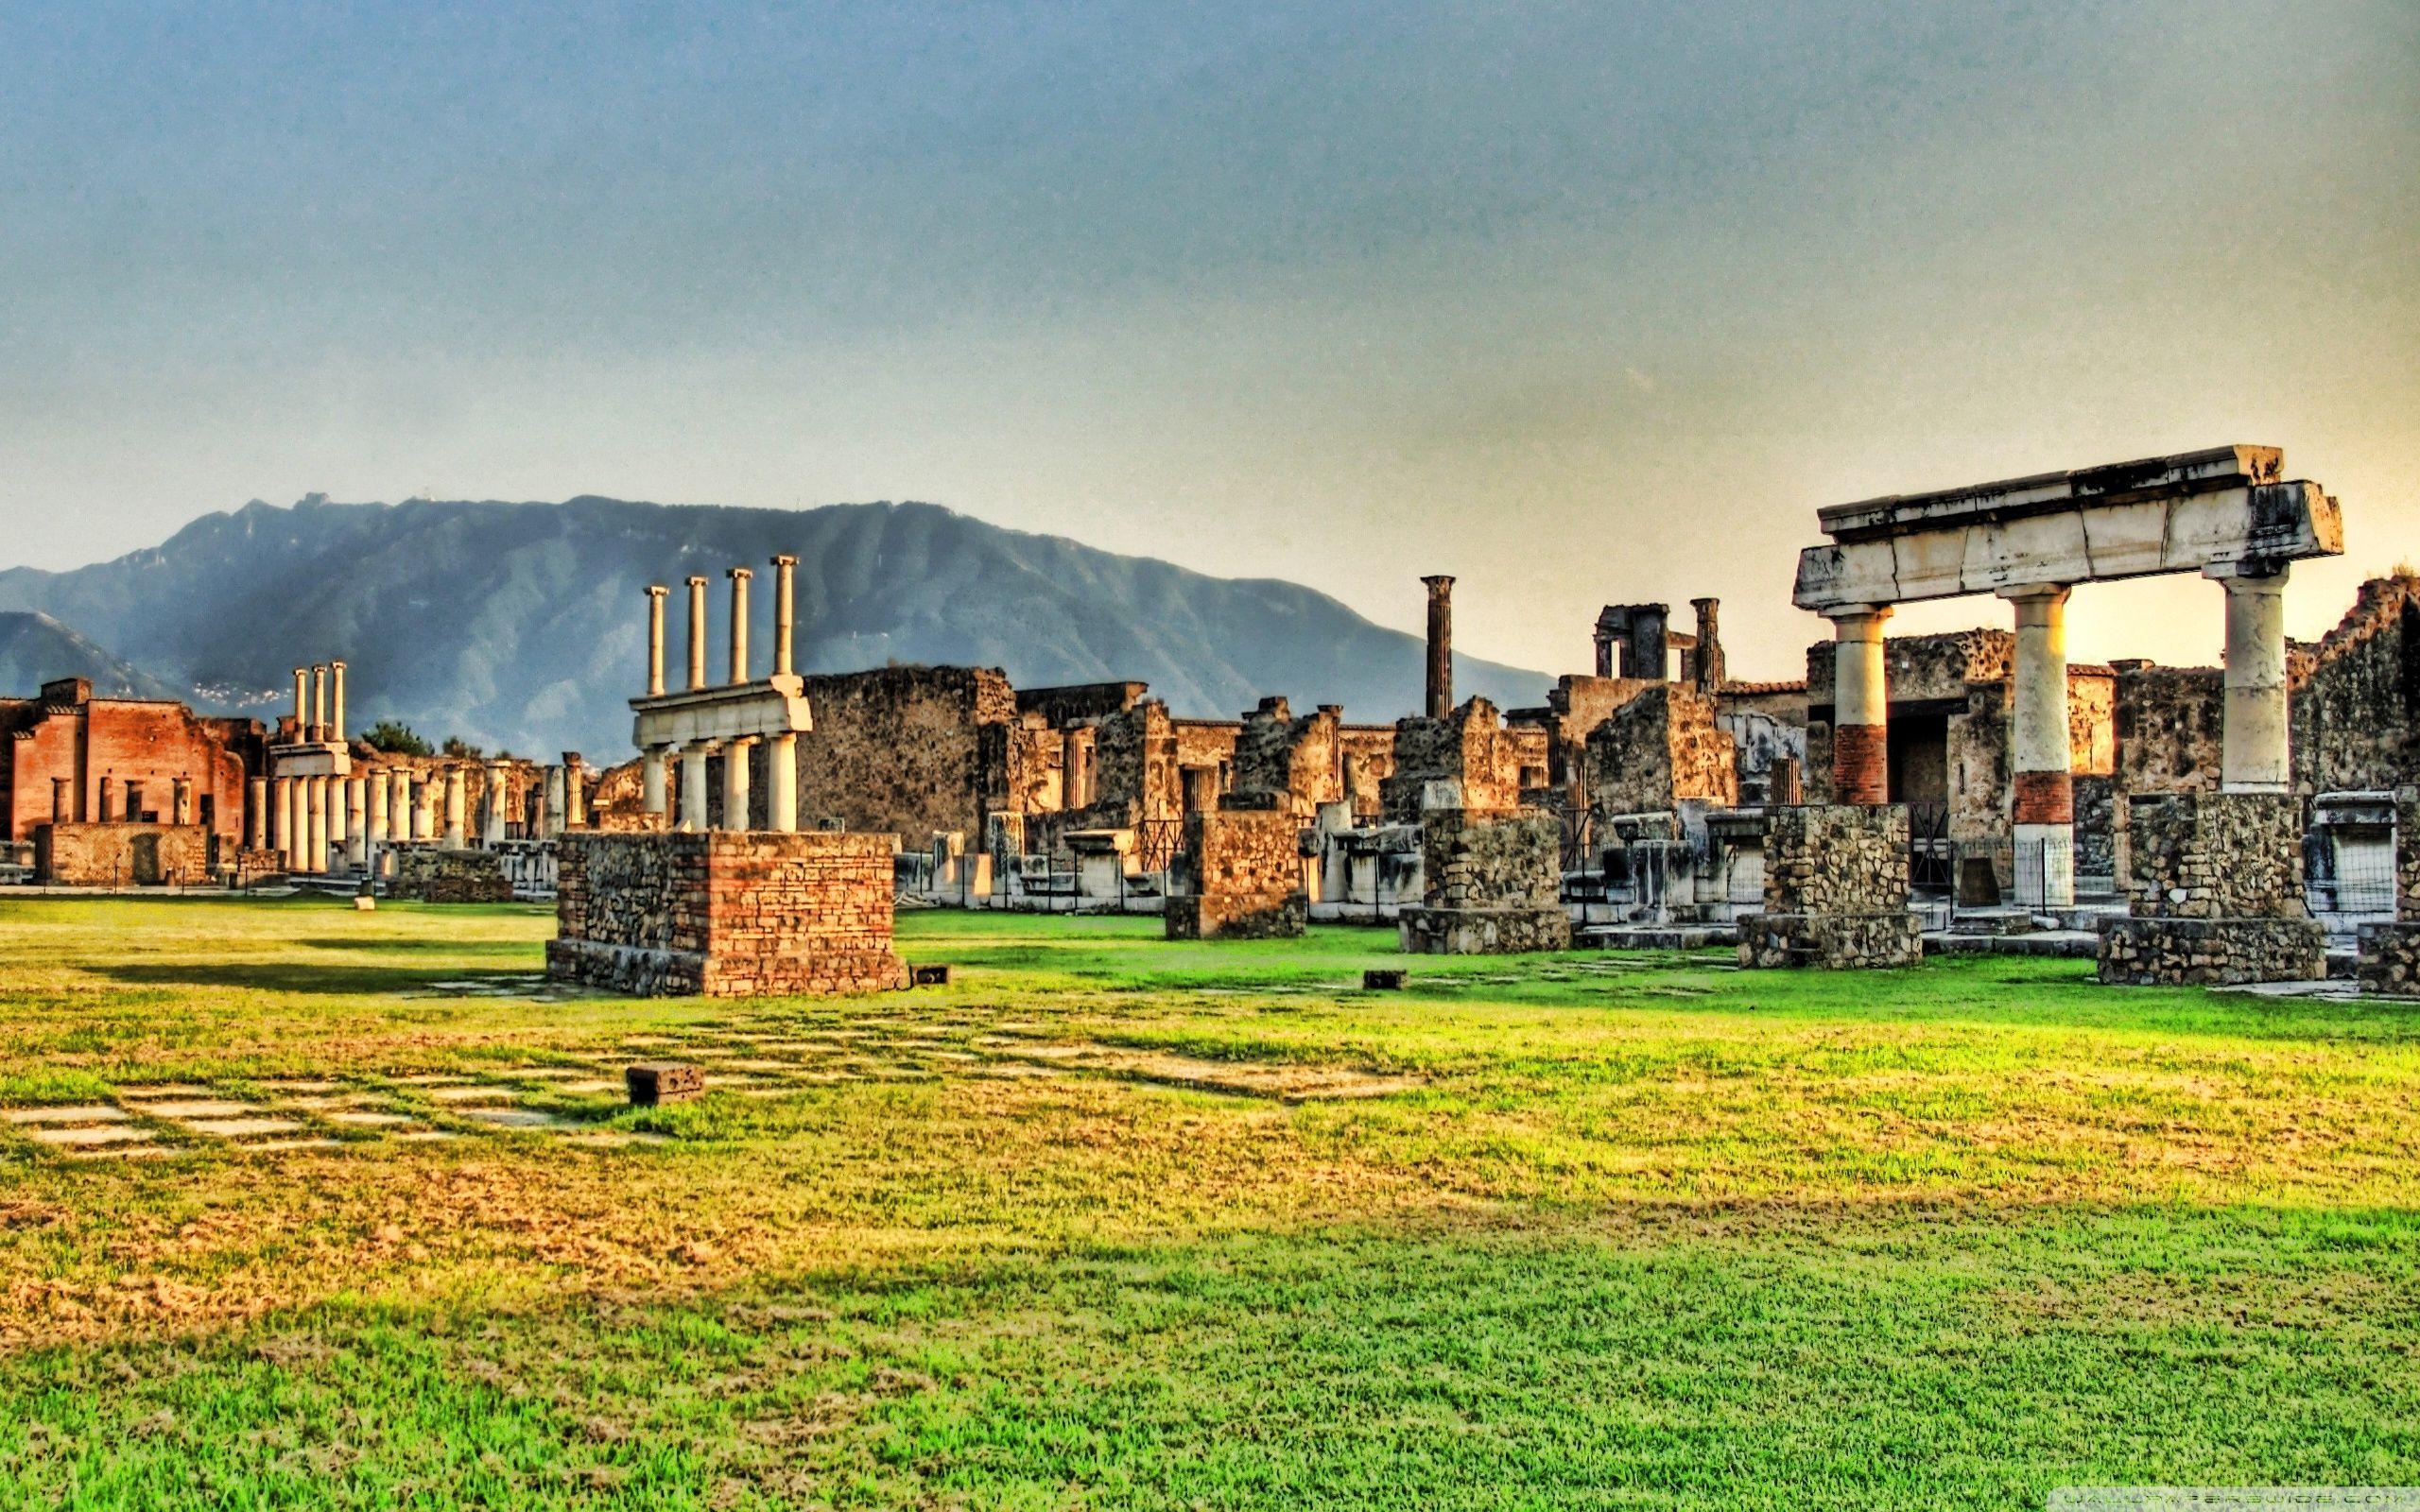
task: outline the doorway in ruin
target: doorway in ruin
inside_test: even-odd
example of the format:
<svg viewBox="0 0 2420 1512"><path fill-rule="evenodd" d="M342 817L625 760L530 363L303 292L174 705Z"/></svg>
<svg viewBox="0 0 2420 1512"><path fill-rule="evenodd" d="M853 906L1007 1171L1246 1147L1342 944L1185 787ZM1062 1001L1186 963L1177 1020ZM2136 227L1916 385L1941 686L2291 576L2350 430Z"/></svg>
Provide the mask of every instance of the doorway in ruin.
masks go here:
<svg viewBox="0 0 2420 1512"><path fill-rule="evenodd" d="M1955 848L1949 833L1948 718L1946 710L1895 707L1891 710L1887 739L1889 799L1907 806L1910 819L1910 880L1911 887L1922 892L1946 892L1955 885Z"/></svg>

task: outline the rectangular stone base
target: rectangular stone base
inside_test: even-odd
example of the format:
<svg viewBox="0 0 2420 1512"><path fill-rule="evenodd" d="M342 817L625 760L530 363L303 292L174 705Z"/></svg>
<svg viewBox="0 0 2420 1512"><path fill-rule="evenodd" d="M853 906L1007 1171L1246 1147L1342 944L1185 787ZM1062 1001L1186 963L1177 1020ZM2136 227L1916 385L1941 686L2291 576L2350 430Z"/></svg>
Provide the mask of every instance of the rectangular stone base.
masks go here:
<svg viewBox="0 0 2420 1512"><path fill-rule="evenodd" d="M891 953L822 951L804 955L730 955L557 938L545 947L548 978L632 996L836 996L901 989L908 986L908 967Z"/></svg>
<svg viewBox="0 0 2420 1512"><path fill-rule="evenodd" d="M1257 938L1301 937L1306 931L1308 909L1306 894L1299 892L1285 896L1206 897L1184 894L1167 898L1164 911L1164 936L1167 939Z"/></svg>
<svg viewBox="0 0 2420 1512"><path fill-rule="evenodd" d="M512 902L512 887L501 852L418 847L399 851L396 871L387 892L389 898L439 903Z"/></svg>
<svg viewBox="0 0 2420 1512"><path fill-rule="evenodd" d="M2132 985L2236 985L2259 982L2318 980L2326 977L2325 933L2321 923L2306 919L2198 919L2149 916L2112 920L2100 936L2099 978L2103 983Z"/></svg>
<svg viewBox="0 0 2420 1512"><path fill-rule="evenodd" d="M1568 915L1558 907L1469 908L1405 907L1397 916L1401 949L1409 954L1487 954L1568 950L1572 943Z"/></svg>
<svg viewBox="0 0 2420 1512"><path fill-rule="evenodd" d="M2377 922L2360 926L2357 976L2362 992L2384 996L2420 997L2420 922Z"/></svg>
<svg viewBox="0 0 2420 1512"><path fill-rule="evenodd" d="M1914 914L1900 910L1875 914L1749 914L1737 918L1739 965L1747 969L1808 968L1833 970L1914 966L1923 962L1922 920Z"/></svg>

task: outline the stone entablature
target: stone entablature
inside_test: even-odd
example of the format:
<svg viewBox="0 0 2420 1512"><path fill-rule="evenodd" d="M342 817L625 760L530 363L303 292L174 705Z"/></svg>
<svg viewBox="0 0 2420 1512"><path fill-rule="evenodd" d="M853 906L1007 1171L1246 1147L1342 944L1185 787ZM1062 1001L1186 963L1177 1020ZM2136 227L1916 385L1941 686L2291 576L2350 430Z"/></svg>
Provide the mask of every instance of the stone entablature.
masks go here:
<svg viewBox="0 0 2420 1512"><path fill-rule="evenodd" d="M1164 916L1166 936L1174 939L1298 936L1305 932L1307 917L1301 821L1286 807L1194 813L1185 818L1187 890L1169 898Z"/></svg>
<svg viewBox="0 0 2420 1512"><path fill-rule="evenodd" d="M908 971L893 947L893 836L838 833L736 833L569 835L562 842L557 938L546 947L550 977L634 995L838 995L906 988Z"/></svg>

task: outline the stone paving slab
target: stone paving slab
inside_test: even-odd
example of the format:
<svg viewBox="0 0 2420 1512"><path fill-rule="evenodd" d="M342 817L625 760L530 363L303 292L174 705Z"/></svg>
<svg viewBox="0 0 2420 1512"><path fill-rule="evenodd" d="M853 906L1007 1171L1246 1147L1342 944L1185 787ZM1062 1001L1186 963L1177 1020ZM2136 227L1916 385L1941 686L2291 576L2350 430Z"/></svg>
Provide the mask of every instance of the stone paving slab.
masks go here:
<svg viewBox="0 0 2420 1512"><path fill-rule="evenodd" d="M251 1136L297 1133L302 1128L302 1125L289 1119L267 1116L256 1117L205 1118L180 1122L180 1127L218 1138L238 1139Z"/></svg>
<svg viewBox="0 0 2420 1512"><path fill-rule="evenodd" d="M18 1125L102 1123L127 1120L129 1115L118 1107L104 1105L73 1105L9 1109L0 1112L0 1117Z"/></svg>
<svg viewBox="0 0 2420 1512"><path fill-rule="evenodd" d="M227 1100L174 1100L142 1104L142 1110L151 1116L176 1121L234 1117L262 1111L258 1104Z"/></svg>
<svg viewBox="0 0 2420 1512"><path fill-rule="evenodd" d="M150 1129L130 1125L103 1125L83 1126L32 1126L26 1130L27 1137L39 1143L57 1147L76 1147L135 1143L156 1143L157 1136Z"/></svg>

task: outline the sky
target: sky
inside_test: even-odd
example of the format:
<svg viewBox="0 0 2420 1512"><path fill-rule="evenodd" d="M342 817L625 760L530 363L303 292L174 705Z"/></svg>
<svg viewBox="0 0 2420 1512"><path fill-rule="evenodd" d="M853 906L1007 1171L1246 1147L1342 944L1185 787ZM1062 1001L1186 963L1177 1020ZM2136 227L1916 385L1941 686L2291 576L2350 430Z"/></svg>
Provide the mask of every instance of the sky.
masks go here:
<svg viewBox="0 0 2420 1512"><path fill-rule="evenodd" d="M1425 573L1454 573L1460 648L1547 670L1584 670L1599 605L1720 595L1734 676L1793 677L1827 627L1788 604L1794 560L1823 505L2239 441L2272 444L2343 501L2347 556L2296 568L2289 631L2317 636L2365 577L2420 555L2420 7L2410 0L2143 0L2132 4L1209 5L389 6L16 0L0 8L0 565L73 566L156 543L195 515L251 500L617 497L767 507L908 498L1227 576L1291 577L1416 631ZM2069 612L2074 655L2211 662L2221 631L2215 584L2168 578L2080 590ZM1899 632L2008 623L2006 605L1980 598L1901 611Z"/></svg>

